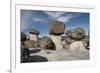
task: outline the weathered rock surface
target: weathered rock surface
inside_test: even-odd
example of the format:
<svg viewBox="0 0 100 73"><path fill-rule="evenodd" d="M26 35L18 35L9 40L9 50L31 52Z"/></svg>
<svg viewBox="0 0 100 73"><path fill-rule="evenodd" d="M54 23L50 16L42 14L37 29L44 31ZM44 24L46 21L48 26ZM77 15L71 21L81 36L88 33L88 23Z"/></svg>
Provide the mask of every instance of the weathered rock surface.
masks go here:
<svg viewBox="0 0 100 73"><path fill-rule="evenodd" d="M65 31L65 35L66 35L70 37L72 36L72 29L68 29Z"/></svg>
<svg viewBox="0 0 100 73"><path fill-rule="evenodd" d="M63 46L62 44L61 37L60 35L49 35L49 36L55 44L56 50L62 50Z"/></svg>
<svg viewBox="0 0 100 73"><path fill-rule="evenodd" d="M77 41L73 42L70 46L70 50L73 51L85 51L86 49L82 41Z"/></svg>
<svg viewBox="0 0 100 73"><path fill-rule="evenodd" d="M38 42L36 42L33 40L27 40L25 41L24 41L26 49L27 48L38 48L39 46Z"/></svg>
<svg viewBox="0 0 100 73"><path fill-rule="evenodd" d="M55 44L53 42L49 37L45 36L42 38L41 39L40 44L41 48L46 49L55 50L56 48L55 49Z"/></svg>
<svg viewBox="0 0 100 73"><path fill-rule="evenodd" d="M75 28L72 32L72 36L71 37L76 40L80 40L84 38L85 36L85 32L83 28L77 27L79 28Z"/></svg>
<svg viewBox="0 0 100 73"><path fill-rule="evenodd" d="M39 35L39 31L35 29L31 29L30 32L32 34L34 34Z"/></svg>
<svg viewBox="0 0 100 73"><path fill-rule="evenodd" d="M49 34L58 35L60 35L64 33L65 27L64 23L56 20L52 21L51 22L49 25Z"/></svg>
<svg viewBox="0 0 100 73"><path fill-rule="evenodd" d="M70 29L71 30L66 30L65 33L67 35L70 37L75 40L80 40L84 38L85 38L85 32L83 28L79 27L76 28L72 30Z"/></svg>
<svg viewBox="0 0 100 73"><path fill-rule="evenodd" d="M65 36L63 36L62 44L64 49L69 49L70 44L73 42L75 41L68 36L63 37Z"/></svg>

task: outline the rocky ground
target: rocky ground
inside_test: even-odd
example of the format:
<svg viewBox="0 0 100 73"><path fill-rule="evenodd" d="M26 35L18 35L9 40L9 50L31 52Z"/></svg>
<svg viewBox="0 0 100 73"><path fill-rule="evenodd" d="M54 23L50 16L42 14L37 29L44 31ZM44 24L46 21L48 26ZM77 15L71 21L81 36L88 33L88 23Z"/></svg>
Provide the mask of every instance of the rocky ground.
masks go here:
<svg viewBox="0 0 100 73"><path fill-rule="evenodd" d="M50 61L66 61L79 60L89 60L89 50L79 51L74 51L76 50L72 51L68 50L70 49L65 50L61 49L63 50L54 50L56 51L52 50L42 50L38 48L39 49L33 49L35 50L31 49L30 50L30 54L31 52L30 57L30 62L33 62L31 61L36 62ZM32 58L32 59L31 60L31 58Z"/></svg>

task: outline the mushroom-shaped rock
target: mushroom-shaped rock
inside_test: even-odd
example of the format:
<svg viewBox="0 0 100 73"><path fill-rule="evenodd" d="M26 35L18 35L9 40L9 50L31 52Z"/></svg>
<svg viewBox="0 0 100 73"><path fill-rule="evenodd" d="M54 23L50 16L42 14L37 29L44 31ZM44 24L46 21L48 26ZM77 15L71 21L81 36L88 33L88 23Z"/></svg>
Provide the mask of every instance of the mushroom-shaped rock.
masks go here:
<svg viewBox="0 0 100 73"><path fill-rule="evenodd" d="M55 50L55 45L51 39L49 37L45 36L42 38L41 39L40 44L41 48L46 49Z"/></svg>
<svg viewBox="0 0 100 73"><path fill-rule="evenodd" d="M26 36L25 33L21 32L21 41L25 41L26 40Z"/></svg>
<svg viewBox="0 0 100 73"><path fill-rule="evenodd" d="M31 29L30 32L30 34L34 34L39 35L39 31L35 29Z"/></svg>
<svg viewBox="0 0 100 73"><path fill-rule="evenodd" d="M30 34L30 40L38 41L38 39L39 31L38 31L35 29L31 29Z"/></svg>
<svg viewBox="0 0 100 73"><path fill-rule="evenodd" d="M64 23L56 20L55 20L51 21L51 23L49 25L49 34L58 35L60 35L64 33L65 26Z"/></svg>

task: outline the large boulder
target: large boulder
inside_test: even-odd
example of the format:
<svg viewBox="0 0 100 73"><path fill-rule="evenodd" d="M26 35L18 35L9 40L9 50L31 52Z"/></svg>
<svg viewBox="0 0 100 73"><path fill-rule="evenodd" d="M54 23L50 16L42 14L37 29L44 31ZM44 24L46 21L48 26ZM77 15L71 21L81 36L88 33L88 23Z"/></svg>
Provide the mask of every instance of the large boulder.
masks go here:
<svg viewBox="0 0 100 73"><path fill-rule="evenodd" d="M77 41L73 42L70 46L70 50L73 51L86 51L86 49L82 41Z"/></svg>
<svg viewBox="0 0 100 73"><path fill-rule="evenodd" d="M51 23L49 25L49 34L58 35L60 35L64 33L65 27L64 23L56 20L55 20L51 21Z"/></svg>
<svg viewBox="0 0 100 73"><path fill-rule="evenodd" d="M72 38L72 39L76 40L80 40L84 38L85 38L85 32L83 28L79 27L76 28L72 30L66 30L65 34Z"/></svg>
<svg viewBox="0 0 100 73"><path fill-rule="evenodd" d="M57 49L55 47L55 45L51 39L49 37L45 36L42 38L41 39L40 44L41 48L45 49L49 49L53 50Z"/></svg>
<svg viewBox="0 0 100 73"><path fill-rule="evenodd" d="M70 37L72 36L72 29L68 29L65 31L65 35L66 35Z"/></svg>
<svg viewBox="0 0 100 73"><path fill-rule="evenodd" d="M39 35L39 31L35 29L31 29L30 32L32 34L34 34Z"/></svg>
<svg viewBox="0 0 100 73"><path fill-rule="evenodd" d="M69 45L73 42L75 41L69 37L67 37L64 41Z"/></svg>
<svg viewBox="0 0 100 73"><path fill-rule="evenodd" d="M33 40L26 40L25 42L24 40L25 48L38 48L39 46L38 42L37 42Z"/></svg>
<svg viewBox="0 0 100 73"><path fill-rule="evenodd" d="M26 36L25 33L21 32L21 41L25 41L26 40Z"/></svg>
<svg viewBox="0 0 100 73"><path fill-rule="evenodd" d="M30 56L30 53L28 48L25 48L25 44L21 42L21 62L24 63L22 62L27 62Z"/></svg>
<svg viewBox="0 0 100 73"><path fill-rule="evenodd" d="M74 42L74 40L69 37L67 37L63 40L62 45L63 43L63 48L65 49L69 49L70 44Z"/></svg>

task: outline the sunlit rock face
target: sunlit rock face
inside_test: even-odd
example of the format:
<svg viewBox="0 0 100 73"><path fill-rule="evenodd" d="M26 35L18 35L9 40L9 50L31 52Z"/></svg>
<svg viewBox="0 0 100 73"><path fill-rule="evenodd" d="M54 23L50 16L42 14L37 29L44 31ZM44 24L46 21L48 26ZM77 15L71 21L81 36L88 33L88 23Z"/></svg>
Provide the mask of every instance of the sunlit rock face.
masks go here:
<svg viewBox="0 0 100 73"><path fill-rule="evenodd" d="M39 31L38 31L35 29L31 29L30 32L30 40L38 41L38 39Z"/></svg>
<svg viewBox="0 0 100 73"><path fill-rule="evenodd" d="M49 25L49 37L53 40L54 44L55 42L56 50L61 50L63 48L61 40L61 35L64 33L65 27L64 23L56 20L55 20L51 21L51 23Z"/></svg>
<svg viewBox="0 0 100 73"><path fill-rule="evenodd" d="M73 42L70 46L70 50L73 51L85 51L86 49L82 41L77 41Z"/></svg>
<svg viewBox="0 0 100 73"><path fill-rule="evenodd" d="M32 34L30 34L30 40L32 40L37 41L38 39L38 35Z"/></svg>
<svg viewBox="0 0 100 73"><path fill-rule="evenodd" d="M55 42L56 50L62 50L63 46L62 47L61 36L51 35L48 36L53 40L54 44Z"/></svg>

